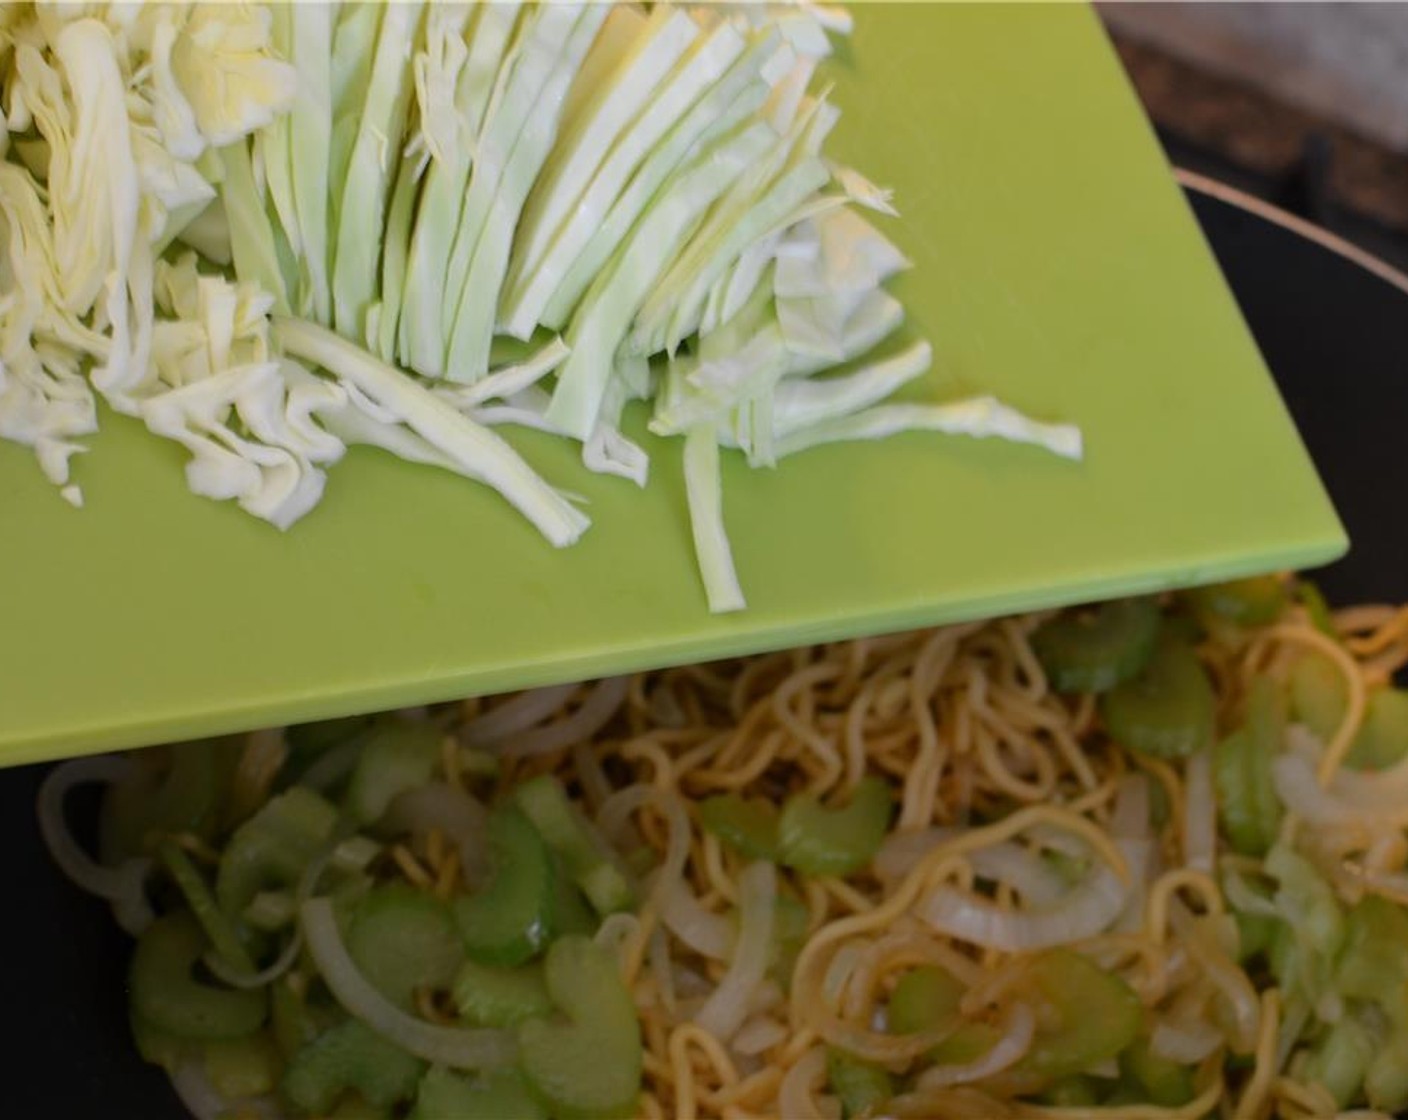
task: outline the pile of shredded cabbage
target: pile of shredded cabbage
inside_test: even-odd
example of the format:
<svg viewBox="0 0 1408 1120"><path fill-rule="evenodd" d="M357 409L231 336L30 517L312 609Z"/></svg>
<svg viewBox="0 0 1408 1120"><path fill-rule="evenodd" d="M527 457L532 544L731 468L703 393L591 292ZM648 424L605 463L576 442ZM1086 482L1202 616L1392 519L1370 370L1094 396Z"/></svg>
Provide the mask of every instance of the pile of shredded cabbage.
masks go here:
<svg viewBox="0 0 1408 1120"><path fill-rule="evenodd" d="M645 400L652 433L682 437L689 516L711 609L743 607L722 518L718 448L737 448L757 467L820 444L919 429L1032 442L1071 458L1081 453L1076 429L1035 423L986 396L947 404L884 402L930 366L929 344L889 345L904 311L883 285L908 262L861 212L893 214L887 193L823 152L839 114L812 78L850 17L824 5L70 3L0 8L0 436L33 447L43 472L75 506L84 501L69 462L98 424L97 399L187 449L189 489L286 528L319 503L329 467L360 443L492 485L557 547L573 543L589 524L567 495L534 472L497 429L525 425L580 442L583 465L646 485L649 455L621 431L624 408Z"/></svg>

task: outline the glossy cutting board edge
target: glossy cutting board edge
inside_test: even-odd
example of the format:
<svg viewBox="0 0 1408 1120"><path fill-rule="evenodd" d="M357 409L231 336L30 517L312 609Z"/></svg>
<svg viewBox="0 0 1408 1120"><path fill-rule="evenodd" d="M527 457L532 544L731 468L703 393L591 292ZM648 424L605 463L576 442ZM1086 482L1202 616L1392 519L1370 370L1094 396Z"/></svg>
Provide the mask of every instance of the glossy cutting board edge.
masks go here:
<svg viewBox="0 0 1408 1120"><path fill-rule="evenodd" d="M287 534L184 490L181 450L110 414L76 467L88 508L70 510L41 479L27 451L0 442L0 761L9 763L520 687L1328 561L1346 547L1340 524L1092 11L1068 5L864 5L856 7L856 34L829 70L843 114L831 151L893 189L903 217L885 226L916 264L894 287L910 311L910 331L933 340L936 370L907 395L937 400L987 390L1036 416L1081 424L1088 454L1078 465L1023 447L922 434L811 452L760 472L725 454L725 511L750 609L730 616L709 616L695 575L676 444L649 440L653 473L647 490L583 472L570 449L538 436L514 440L554 483L586 495L595 524L576 548L554 552L496 495L468 481L358 450L332 471L325 503Z"/></svg>

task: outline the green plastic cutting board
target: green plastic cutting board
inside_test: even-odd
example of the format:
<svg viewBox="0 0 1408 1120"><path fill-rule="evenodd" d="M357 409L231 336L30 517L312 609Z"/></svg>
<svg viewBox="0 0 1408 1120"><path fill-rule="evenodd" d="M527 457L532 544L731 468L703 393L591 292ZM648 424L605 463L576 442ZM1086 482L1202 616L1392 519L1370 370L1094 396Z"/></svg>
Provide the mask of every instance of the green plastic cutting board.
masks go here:
<svg viewBox="0 0 1408 1120"><path fill-rule="evenodd" d="M185 491L182 450L111 414L76 467L88 508L75 512L43 481L28 451L0 442L0 762L9 763L500 690L1106 596L1330 559L1346 547L1339 523L1094 14L1075 6L863 5L854 35L830 70L843 114L832 151L894 190L903 218L886 227L916 265L896 286L916 331L934 341L937 368L911 395L940 399L986 390L1041 418L1077 422L1086 432L1087 460L1073 465L1029 448L924 434L809 452L768 473L725 455L726 516L750 610L711 618L695 574L676 443L648 442L654 465L648 490L582 471L572 451L545 438L518 441L547 478L587 496L595 524L577 548L555 552L496 495L463 479L358 450L332 472L324 504L287 533Z"/></svg>

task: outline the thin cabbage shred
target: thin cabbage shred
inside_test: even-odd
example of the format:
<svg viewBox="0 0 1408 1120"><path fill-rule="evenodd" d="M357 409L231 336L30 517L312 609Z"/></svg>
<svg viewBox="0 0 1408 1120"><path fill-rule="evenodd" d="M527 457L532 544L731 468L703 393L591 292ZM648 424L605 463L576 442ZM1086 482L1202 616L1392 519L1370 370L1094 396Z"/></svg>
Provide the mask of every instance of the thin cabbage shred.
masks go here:
<svg viewBox="0 0 1408 1120"><path fill-rule="evenodd" d="M318 505L331 467L356 443L462 474L494 486L556 546L573 543L589 522L493 429L532 428L577 441L585 468L648 485L650 450L625 434L632 412L643 411L654 436L681 438L688 512L707 601L716 612L745 606L725 527L719 454L737 449L757 468L820 445L926 431L1028 442L1070 459L1083 452L1077 428L1039 423L988 396L936 403L917 387L934 358L928 342L899 337L905 310L884 286L910 262L865 214L895 215L892 193L826 153L840 111L816 76L851 21L844 9L817 3L707 5L415 4L94 4L10 6L0 22L0 281L0 436L32 447L47 478L80 505L69 462L97 426L97 398L188 450L187 485L285 529Z"/></svg>

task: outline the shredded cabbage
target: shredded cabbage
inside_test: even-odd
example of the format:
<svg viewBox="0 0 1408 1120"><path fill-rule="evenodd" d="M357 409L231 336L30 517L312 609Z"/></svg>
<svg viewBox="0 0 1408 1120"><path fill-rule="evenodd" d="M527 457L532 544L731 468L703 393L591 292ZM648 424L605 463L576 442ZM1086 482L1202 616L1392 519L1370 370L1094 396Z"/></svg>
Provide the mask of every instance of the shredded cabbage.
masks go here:
<svg viewBox="0 0 1408 1120"><path fill-rule="evenodd" d="M189 451L188 486L285 529L314 509L347 446L364 443L492 485L555 545L572 544L589 522L492 428L530 427L578 442L584 467L647 486L650 451L624 435L627 411L642 401L654 435L681 437L688 508L707 601L716 612L744 607L724 521L720 450L738 449L757 468L821 444L924 430L1029 442L1072 459L1082 454L1078 429L1038 423L988 397L944 403L889 399L928 370L933 352L922 340L874 354L899 328L905 311L883 286L910 262L861 212L895 214L891 194L824 150L841 111L813 88L816 69L851 23L843 10L816 4L655 5L411 3L14 5L0 21L0 281L0 436L32 447L45 475L73 505L84 501L69 464L97 423L97 398Z"/></svg>

